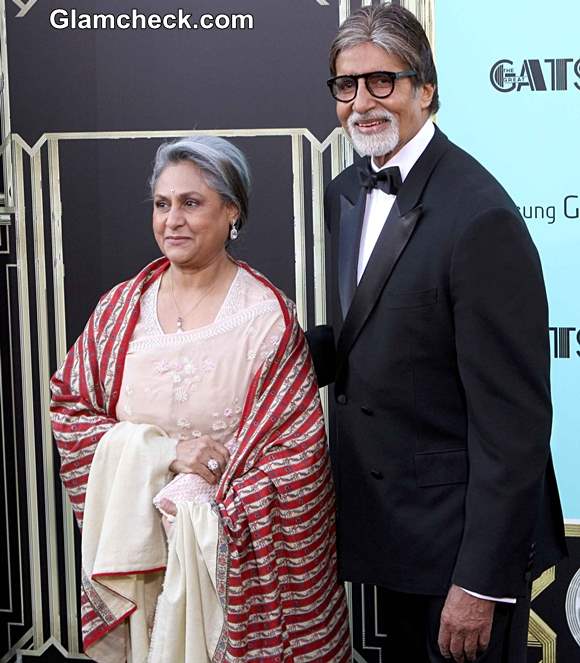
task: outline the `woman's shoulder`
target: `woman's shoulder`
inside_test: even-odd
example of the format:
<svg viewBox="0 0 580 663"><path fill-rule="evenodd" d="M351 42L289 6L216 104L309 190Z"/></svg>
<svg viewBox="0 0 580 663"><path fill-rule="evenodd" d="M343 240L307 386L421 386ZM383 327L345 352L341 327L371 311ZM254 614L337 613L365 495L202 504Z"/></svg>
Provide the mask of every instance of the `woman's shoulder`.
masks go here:
<svg viewBox="0 0 580 663"><path fill-rule="evenodd" d="M95 309L95 316L100 317L104 315L110 315L112 312L126 310L126 305L136 304L145 291L153 284L166 268L167 264L167 258L159 258L144 266L137 274L130 278L115 285L103 294L100 298Z"/></svg>
<svg viewBox="0 0 580 663"><path fill-rule="evenodd" d="M267 308L279 310L281 315L293 307L293 303L288 298L283 291L278 288L265 276L257 270L245 263L239 263L238 273L232 287L232 304L241 308L263 305Z"/></svg>

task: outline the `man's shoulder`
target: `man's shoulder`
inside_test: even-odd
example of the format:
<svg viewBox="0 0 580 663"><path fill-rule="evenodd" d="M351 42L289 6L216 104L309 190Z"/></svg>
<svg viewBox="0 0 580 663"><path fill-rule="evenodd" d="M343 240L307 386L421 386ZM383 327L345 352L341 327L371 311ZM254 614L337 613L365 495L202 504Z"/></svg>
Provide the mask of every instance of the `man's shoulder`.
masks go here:
<svg viewBox="0 0 580 663"><path fill-rule="evenodd" d="M453 176L458 186L472 187L475 181L480 181L487 186L498 187L504 192L503 188L496 178L478 159L465 149L448 140L448 148L438 165L437 171L442 175Z"/></svg>
<svg viewBox="0 0 580 663"><path fill-rule="evenodd" d="M485 207L503 207L515 211L516 205L499 180L475 157L464 149L449 141L448 148L434 170L426 190L427 195L443 196L453 199L461 208L465 205L478 208Z"/></svg>
<svg viewBox="0 0 580 663"><path fill-rule="evenodd" d="M326 195L337 195L342 194L348 197L357 196L360 189L360 183L357 171L357 167L361 161L357 159L354 163L344 169L335 177L330 181L326 188Z"/></svg>
<svg viewBox="0 0 580 663"><path fill-rule="evenodd" d="M328 229L331 228L334 219L338 217L341 207L341 198L344 197L354 205L360 192L360 185L356 170L356 163L342 170L326 187L324 197L325 220Z"/></svg>

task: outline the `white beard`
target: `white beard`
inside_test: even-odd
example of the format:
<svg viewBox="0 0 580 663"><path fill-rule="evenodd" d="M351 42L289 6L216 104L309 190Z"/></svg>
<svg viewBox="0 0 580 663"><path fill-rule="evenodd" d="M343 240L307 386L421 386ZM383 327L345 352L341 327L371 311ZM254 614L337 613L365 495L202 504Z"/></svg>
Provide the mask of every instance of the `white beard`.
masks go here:
<svg viewBox="0 0 580 663"><path fill-rule="evenodd" d="M376 157L388 155L396 148L399 142L399 125L397 117L387 111L375 112L377 111L363 114L353 112L349 117L347 121L347 132L354 148L360 156L367 156ZM357 123L383 119L388 120L383 130L378 133L371 135L364 134L358 130Z"/></svg>

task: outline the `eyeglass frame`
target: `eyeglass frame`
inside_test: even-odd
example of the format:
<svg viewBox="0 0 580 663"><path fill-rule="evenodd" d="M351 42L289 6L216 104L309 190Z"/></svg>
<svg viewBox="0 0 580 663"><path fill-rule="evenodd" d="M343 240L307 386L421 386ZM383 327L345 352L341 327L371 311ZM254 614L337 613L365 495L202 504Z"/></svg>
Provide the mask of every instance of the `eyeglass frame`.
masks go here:
<svg viewBox="0 0 580 663"><path fill-rule="evenodd" d="M343 75L330 78L326 82L332 96L335 100L341 103L350 103L356 98L358 91L359 79L364 79L366 88L370 95L375 98L382 99L388 98L393 92L395 88L395 81L404 78L417 76L416 70L405 70L400 72L380 71L376 71L355 75ZM337 80L344 78L354 79L356 83L356 88L353 97L347 100L338 99L333 93L333 86ZM378 74L385 75L391 79L392 87L389 93L385 95L378 95L372 92L368 84L368 77Z"/></svg>

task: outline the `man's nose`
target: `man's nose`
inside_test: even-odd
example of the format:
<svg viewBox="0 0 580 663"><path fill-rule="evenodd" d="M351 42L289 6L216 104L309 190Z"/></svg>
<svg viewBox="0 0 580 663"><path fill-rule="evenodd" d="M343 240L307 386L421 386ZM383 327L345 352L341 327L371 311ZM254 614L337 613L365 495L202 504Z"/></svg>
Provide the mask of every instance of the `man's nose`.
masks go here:
<svg viewBox="0 0 580 663"><path fill-rule="evenodd" d="M359 113L364 113L374 108L376 104L376 100L369 92L363 79L360 79L358 83L357 92L352 106L353 110Z"/></svg>

